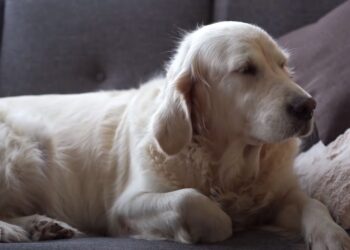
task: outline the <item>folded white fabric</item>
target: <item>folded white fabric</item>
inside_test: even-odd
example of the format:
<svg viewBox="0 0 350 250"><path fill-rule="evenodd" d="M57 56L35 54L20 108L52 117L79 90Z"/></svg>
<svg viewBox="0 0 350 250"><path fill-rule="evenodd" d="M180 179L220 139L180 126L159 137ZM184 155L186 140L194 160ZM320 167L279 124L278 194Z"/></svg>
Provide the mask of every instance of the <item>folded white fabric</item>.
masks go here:
<svg viewBox="0 0 350 250"><path fill-rule="evenodd" d="M350 229L350 128L344 134L340 135L337 139L327 146L320 142L304 153L300 154L297 158L295 165L296 174L298 175L301 186L306 193L322 202L327 206L335 220L345 229Z"/></svg>

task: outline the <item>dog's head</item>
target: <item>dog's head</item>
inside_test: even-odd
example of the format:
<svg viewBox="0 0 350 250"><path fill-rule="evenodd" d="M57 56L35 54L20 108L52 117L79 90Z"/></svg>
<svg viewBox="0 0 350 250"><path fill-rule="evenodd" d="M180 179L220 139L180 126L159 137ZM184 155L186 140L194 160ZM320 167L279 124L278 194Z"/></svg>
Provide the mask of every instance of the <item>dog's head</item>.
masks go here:
<svg viewBox="0 0 350 250"><path fill-rule="evenodd" d="M288 56L265 31L255 26L238 22L221 22L202 27L187 35L181 43L174 57L167 68L167 85L164 90L161 103L155 116L153 127L156 139L163 150L169 154L175 154L190 141L194 133L203 133L207 131L228 140L232 136L240 136L246 139L248 143L266 143L277 142L295 136L302 136L308 134L312 127L312 115L316 105L315 101L302 89L294 82L287 67Z"/></svg>

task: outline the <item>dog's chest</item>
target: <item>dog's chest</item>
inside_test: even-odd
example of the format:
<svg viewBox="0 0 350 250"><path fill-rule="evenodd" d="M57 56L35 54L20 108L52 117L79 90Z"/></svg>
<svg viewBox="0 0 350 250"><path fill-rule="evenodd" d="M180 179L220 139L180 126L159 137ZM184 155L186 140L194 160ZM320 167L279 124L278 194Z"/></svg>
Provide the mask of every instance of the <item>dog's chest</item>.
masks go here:
<svg viewBox="0 0 350 250"><path fill-rule="evenodd" d="M274 194L268 182L268 172L264 171L260 172L258 176L253 177L248 177L238 174L231 176L229 184L221 182L220 173L220 167L217 162L213 162L208 154L201 148L195 145L188 145L187 151L185 150L176 157L167 157L153 148L150 148L150 154L153 161L153 165L158 174L163 178L175 189L190 188L194 188L198 190L220 205L225 212L230 215L237 230L241 229L253 224L262 223L268 219L267 212L273 203L274 199ZM222 176L226 173L221 173ZM233 163L232 167L235 167Z"/></svg>
<svg viewBox="0 0 350 250"><path fill-rule="evenodd" d="M271 217L270 212L276 198L274 193L271 188L259 179L254 180L237 180L229 187L224 188L219 185L212 187L209 194L210 198L219 204L222 209L231 217L235 230L240 230L253 225L263 224L269 221Z"/></svg>

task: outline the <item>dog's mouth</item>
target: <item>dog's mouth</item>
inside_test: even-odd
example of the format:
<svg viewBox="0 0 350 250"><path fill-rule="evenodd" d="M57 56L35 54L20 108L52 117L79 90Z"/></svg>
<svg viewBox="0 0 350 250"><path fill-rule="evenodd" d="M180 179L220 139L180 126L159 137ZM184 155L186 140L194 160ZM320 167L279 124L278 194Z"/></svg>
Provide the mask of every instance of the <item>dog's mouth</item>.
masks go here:
<svg viewBox="0 0 350 250"><path fill-rule="evenodd" d="M282 129L279 139L275 141L282 141L289 138L296 137L305 137L311 134L311 133L313 129L313 119L311 118L310 120L306 121L295 121L288 123L284 129Z"/></svg>
<svg viewBox="0 0 350 250"><path fill-rule="evenodd" d="M311 134L313 129L313 121L311 120L305 124L301 129L299 133L300 138L301 137L305 137Z"/></svg>
<svg viewBox="0 0 350 250"><path fill-rule="evenodd" d="M309 117L311 118L306 120L301 120L289 117L289 119L281 119L277 122L273 122L270 124L264 123L270 127L263 133L255 134L254 129L249 138L249 144L254 145L258 145L266 143L273 143L280 142L287 139L295 137L305 137L311 134L313 127L314 122L313 117Z"/></svg>
<svg viewBox="0 0 350 250"><path fill-rule="evenodd" d="M311 134L311 133L313 129L313 119L311 118L310 120L302 122L298 122L296 125L294 129L295 129L294 136L301 137L305 137Z"/></svg>

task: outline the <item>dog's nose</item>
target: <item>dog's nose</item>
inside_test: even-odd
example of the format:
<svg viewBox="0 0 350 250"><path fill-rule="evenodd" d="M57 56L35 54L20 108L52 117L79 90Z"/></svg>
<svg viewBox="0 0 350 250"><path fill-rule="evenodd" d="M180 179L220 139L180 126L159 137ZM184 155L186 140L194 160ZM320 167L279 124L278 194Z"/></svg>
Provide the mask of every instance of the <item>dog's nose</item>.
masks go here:
<svg viewBox="0 0 350 250"><path fill-rule="evenodd" d="M298 97L293 99L291 103L288 104L287 109L288 113L301 120L302 120L306 121L311 119L313 115L313 112L316 107L316 102L313 98L309 97Z"/></svg>

